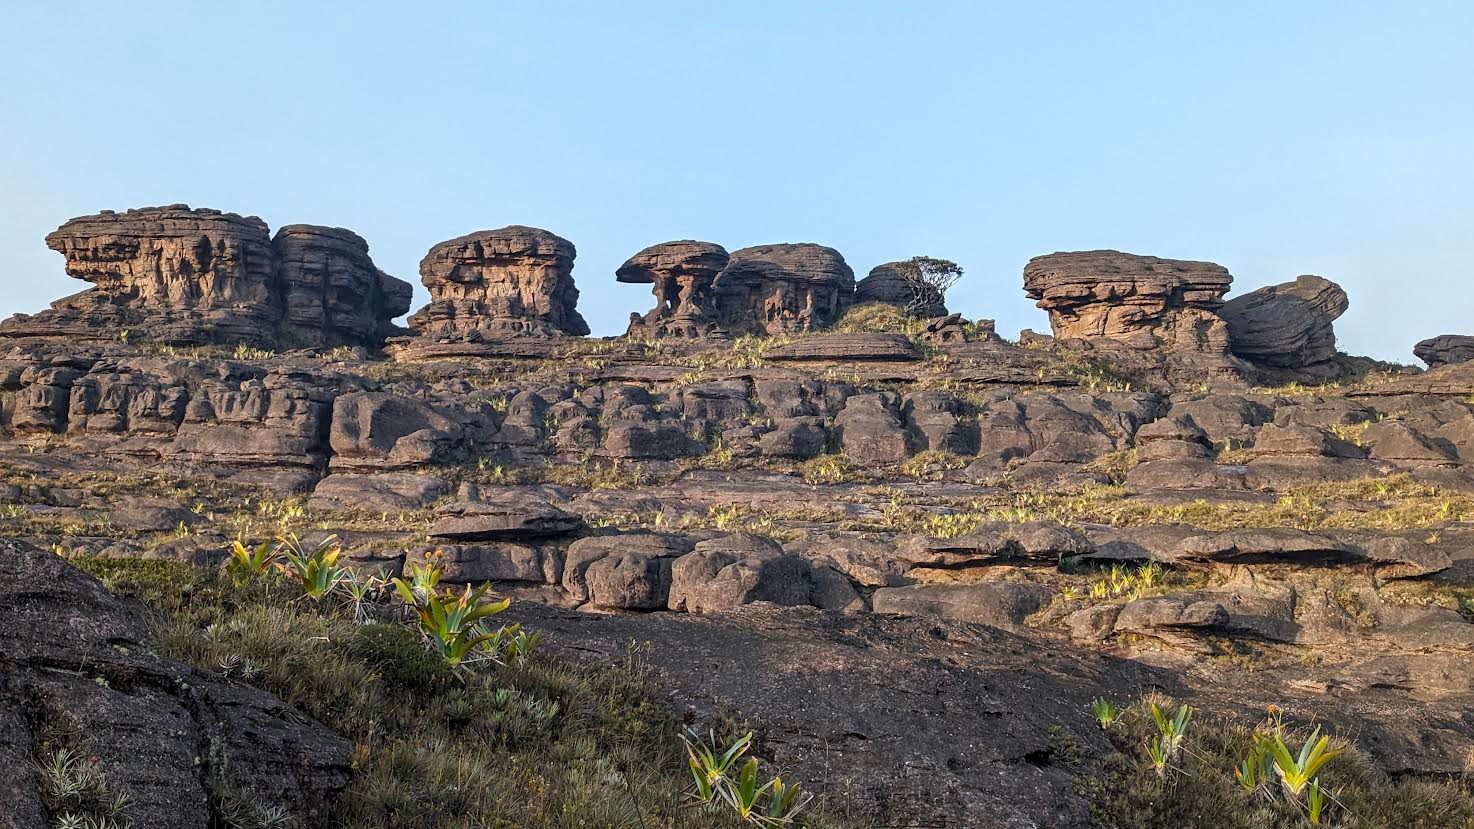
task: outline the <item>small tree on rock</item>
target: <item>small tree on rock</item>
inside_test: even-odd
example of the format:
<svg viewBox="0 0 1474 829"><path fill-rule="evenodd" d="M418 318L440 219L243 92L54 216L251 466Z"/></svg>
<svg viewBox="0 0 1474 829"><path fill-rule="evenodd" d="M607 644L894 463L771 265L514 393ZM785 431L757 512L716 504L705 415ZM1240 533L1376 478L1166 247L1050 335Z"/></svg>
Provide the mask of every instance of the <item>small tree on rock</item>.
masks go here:
<svg viewBox="0 0 1474 829"><path fill-rule="evenodd" d="M953 261L925 256L917 256L896 264L897 268L911 289L912 295L903 308L910 314L920 314L933 305L940 305L944 303L946 292L963 276L963 269Z"/></svg>

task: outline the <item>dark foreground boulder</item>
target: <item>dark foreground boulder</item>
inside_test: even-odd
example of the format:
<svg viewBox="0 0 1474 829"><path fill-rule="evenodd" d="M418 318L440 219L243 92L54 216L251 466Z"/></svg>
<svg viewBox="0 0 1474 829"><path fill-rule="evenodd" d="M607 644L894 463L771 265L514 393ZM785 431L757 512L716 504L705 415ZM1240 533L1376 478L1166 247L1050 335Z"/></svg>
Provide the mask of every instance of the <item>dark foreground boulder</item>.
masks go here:
<svg viewBox="0 0 1474 829"><path fill-rule="evenodd" d="M34 763L63 748L93 760L109 792L129 797L122 813L132 825L161 829L199 829L227 825L222 817L223 793L263 807L279 807L315 826L329 814L332 798L348 782L350 746L345 740L263 691L234 683L149 653L147 627L134 607L56 555L13 540L0 540L0 827L30 829L50 827L42 799L42 781Z"/></svg>

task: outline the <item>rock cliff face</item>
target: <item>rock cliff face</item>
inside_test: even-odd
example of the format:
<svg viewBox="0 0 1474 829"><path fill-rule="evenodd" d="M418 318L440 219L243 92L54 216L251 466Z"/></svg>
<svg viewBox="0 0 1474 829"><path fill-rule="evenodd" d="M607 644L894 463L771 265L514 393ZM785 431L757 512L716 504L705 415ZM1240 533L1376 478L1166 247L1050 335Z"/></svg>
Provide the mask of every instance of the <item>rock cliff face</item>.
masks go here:
<svg viewBox="0 0 1474 829"><path fill-rule="evenodd" d="M42 337L79 341L125 338L177 345L244 344L271 349L347 345L377 347L393 318L408 311L409 285L375 269L362 239L345 230L297 225L282 229L274 246L265 223L258 218L175 205L116 213L110 211L70 220L47 237L47 245L65 256L67 274L95 284L94 289L57 301L49 311L14 317L0 325L0 338Z"/></svg>
<svg viewBox="0 0 1474 829"><path fill-rule="evenodd" d="M418 335L431 338L587 335L591 330L575 308L579 294L571 276L576 250L572 243L545 230L522 226L510 226L495 230L480 231L440 243L431 248L420 264L421 281L430 292L431 303L410 317L410 325Z"/></svg>
<svg viewBox="0 0 1474 829"><path fill-rule="evenodd" d="M872 268L868 275L856 284L855 304L875 302L905 307L915 301L919 303L913 311L920 317L942 317L948 314L944 299L937 291L919 285L908 277L900 261L882 264Z"/></svg>
<svg viewBox="0 0 1474 829"><path fill-rule="evenodd" d="M751 246L734 251L727 266L715 279L715 294L722 325L732 333L774 334L816 331L832 325L853 302L855 286L853 271L838 252L832 248L809 243Z"/></svg>
<svg viewBox="0 0 1474 829"><path fill-rule="evenodd" d="M714 302L713 284L718 274L727 266L730 257L725 249L714 243L685 240L664 243L645 248L626 261L616 272L617 281L636 284L651 284L657 307L643 315L631 314L628 336L694 338L719 333L718 312Z"/></svg>
<svg viewBox="0 0 1474 829"><path fill-rule="evenodd" d="M1231 350L1234 354L1255 364L1271 368L1303 370L1331 360L1337 354L1333 324L1349 307L1347 295L1337 284L1318 276L1302 275L1291 282L1265 287L1227 301L1220 312L1228 326Z"/></svg>
<svg viewBox="0 0 1474 829"><path fill-rule="evenodd" d="M1446 334L1424 340L1414 346L1414 354L1431 368L1474 360L1474 336Z"/></svg>
<svg viewBox="0 0 1474 829"><path fill-rule="evenodd" d="M1168 346L1208 353L1226 353L1228 345L1227 327L1216 314L1233 279L1226 268L1212 263L1165 259L1104 250L1100 251L1058 253L1033 258L1024 269L1025 290L1049 315L1056 338L1110 338L1142 349Z"/></svg>
<svg viewBox="0 0 1474 829"><path fill-rule="evenodd" d="M285 316L279 328L278 347L297 348L340 344L377 344L398 330L391 320L410 312L412 286L379 270L370 259L366 240L346 229L297 224L279 228L273 240L278 283L284 291Z"/></svg>

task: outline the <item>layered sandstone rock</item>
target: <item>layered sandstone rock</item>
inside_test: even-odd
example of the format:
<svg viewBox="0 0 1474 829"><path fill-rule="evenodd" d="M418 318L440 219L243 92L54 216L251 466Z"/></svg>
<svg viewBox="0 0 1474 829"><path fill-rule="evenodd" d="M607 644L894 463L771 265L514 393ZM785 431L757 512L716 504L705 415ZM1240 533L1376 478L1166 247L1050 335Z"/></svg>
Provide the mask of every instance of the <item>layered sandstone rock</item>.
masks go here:
<svg viewBox="0 0 1474 829"><path fill-rule="evenodd" d="M421 280L431 294L431 303L410 317L410 326L423 337L459 339L481 337L587 335L590 329L576 308L579 293L571 276L576 250L571 242L542 229L514 225L495 230L480 231L440 243L431 248L420 264Z"/></svg>
<svg viewBox="0 0 1474 829"><path fill-rule="evenodd" d="M617 281L625 283L651 284L657 307L643 315L631 314L629 336L692 338L719 333L712 286L718 274L727 266L730 256L722 246L707 242L683 240L663 243L645 248L626 261L616 272Z"/></svg>
<svg viewBox="0 0 1474 829"><path fill-rule="evenodd" d="M1108 250L1058 253L1032 258L1023 271L1026 293L1048 312L1056 338L1110 338L1138 348L1152 348L1164 345L1217 354L1225 353L1229 341L1226 326L1216 313L1233 279L1227 269L1213 263L1165 259Z"/></svg>
<svg viewBox="0 0 1474 829"><path fill-rule="evenodd" d="M291 348L346 344L376 345L398 330L391 320L409 312L413 286L378 269L369 256L367 241L347 229L298 224L280 227L273 240L278 283L284 292L285 315L277 339L279 347Z"/></svg>
<svg viewBox="0 0 1474 829"><path fill-rule="evenodd" d="M35 315L18 315L0 324L0 338L52 338L73 341L148 341L178 345L243 344L274 349L346 345L376 347L392 326L392 319L408 310L410 286L376 269L369 257L366 241L346 230L299 225L282 228L274 244L262 219L183 205L107 212L70 220L46 238L47 245L65 256L67 274L95 284L94 288L53 303L52 309Z"/></svg>
<svg viewBox="0 0 1474 829"><path fill-rule="evenodd" d="M890 262L873 267L868 275L856 284L855 303L883 303L911 309L917 316L929 318L947 316L948 312L941 292L909 275L906 262Z"/></svg>
<svg viewBox="0 0 1474 829"><path fill-rule="evenodd" d="M834 324L854 300L855 282L853 272L838 251L822 245L799 243L749 247L732 252L728 266L716 277L714 289L722 326L734 333L775 334L820 330Z"/></svg>
<svg viewBox="0 0 1474 829"><path fill-rule="evenodd" d="M1414 355L1425 362L1432 369L1446 365L1474 360L1474 336L1446 334L1424 340L1413 347Z"/></svg>
<svg viewBox="0 0 1474 829"><path fill-rule="evenodd" d="M1292 282L1261 288L1228 301L1219 312L1228 325L1231 351L1236 355L1258 365L1271 368L1300 370L1331 360L1337 353L1332 323L1347 310L1349 303L1346 293L1335 283L1318 276L1302 275Z"/></svg>

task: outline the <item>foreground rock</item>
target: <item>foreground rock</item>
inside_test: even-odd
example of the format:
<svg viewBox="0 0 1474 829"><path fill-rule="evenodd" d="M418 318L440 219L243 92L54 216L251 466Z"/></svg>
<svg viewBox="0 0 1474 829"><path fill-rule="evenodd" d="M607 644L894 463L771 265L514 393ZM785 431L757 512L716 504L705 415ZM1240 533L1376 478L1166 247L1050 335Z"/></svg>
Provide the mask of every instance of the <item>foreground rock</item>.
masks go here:
<svg viewBox="0 0 1474 829"><path fill-rule="evenodd" d="M0 767L5 770L0 783L0 826L35 829L48 825L40 795L42 785L33 762L45 739L49 750L61 746L95 759L109 790L130 797L123 814L135 825L171 829L206 829L224 824L220 794L227 788L250 801L282 807L298 819L314 822L329 818L331 798L348 783L350 744L270 695L149 654L147 627L135 608L53 554L10 540L0 540Z"/></svg>
<svg viewBox="0 0 1474 829"><path fill-rule="evenodd" d="M34 315L18 315L0 324L0 338L49 338L70 341L146 341L183 346L244 344L268 349L340 346L377 347L393 328L392 319L408 311L411 286L378 270L369 258L367 242L350 231L306 225L287 225L273 242L260 218L175 205L114 213L110 211L70 220L46 238L48 246L65 256L68 275L96 284L94 289L54 302L51 310Z"/></svg>
<svg viewBox="0 0 1474 829"><path fill-rule="evenodd" d="M1231 349L1235 355L1267 368L1299 370L1312 369L1331 360L1337 353L1333 324L1349 307L1347 295L1337 284L1318 276L1302 275L1291 282L1265 287L1229 300L1220 312L1228 326Z"/></svg>
<svg viewBox="0 0 1474 829"><path fill-rule="evenodd" d="M1165 345L1212 353L1224 353L1228 346L1227 328L1217 314L1233 278L1226 268L1212 263L1165 259L1106 250L1058 253L1032 258L1024 270L1025 291L1049 316L1056 338L1109 338L1143 349Z"/></svg>

